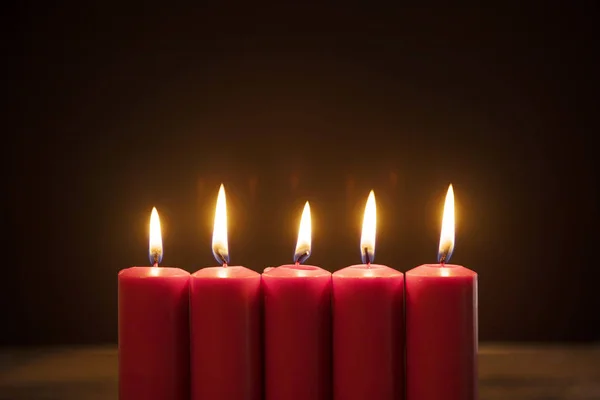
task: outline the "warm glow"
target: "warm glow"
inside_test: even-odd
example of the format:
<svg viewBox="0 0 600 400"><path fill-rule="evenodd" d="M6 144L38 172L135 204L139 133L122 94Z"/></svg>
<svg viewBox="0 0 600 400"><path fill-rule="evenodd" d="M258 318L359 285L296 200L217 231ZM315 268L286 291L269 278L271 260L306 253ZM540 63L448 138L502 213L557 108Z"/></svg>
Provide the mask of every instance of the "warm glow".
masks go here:
<svg viewBox="0 0 600 400"><path fill-rule="evenodd" d="M216 206L213 231L212 248L213 254L217 261L222 264L226 264L229 263L228 241L227 232L227 219L226 198L224 186L221 184L218 195Z"/></svg>
<svg viewBox="0 0 600 400"><path fill-rule="evenodd" d="M308 201L307 201L303 210L299 230L297 244L294 257L294 262L302 263L310 256L311 252L311 237L312 233L311 220L310 206Z"/></svg>
<svg viewBox="0 0 600 400"><path fill-rule="evenodd" d="M227 278L228 276L228 272L230 269L231 268L222 267L218 267L217 276L220 278Z"/></svg>
<svg viewBox="0 0 600 400"><path fill-rule="evenodd" d="M442 263L447 263L450 259L454 248L455 234L455 221L454 198L453 186L450 184L446 197L445 202L442 222L442 226L438 254L438 261Z"/></svg>
<svg viewBox="0 0 600 400"><path fill-rule="evenodd" d="M362 227L362 232L360 246L361 256L363 263L369 264L374 261L375 250L376 228L376 204L374 192L372 190L368 197L365 208Z"/></svg>
<svg viewBox="0 0 600 400"><path fill-rule="evenodd" d="M149 238L149 257L151 265L158 265L162 261L163 253L162 238L160 221L158 213L156 208L154 207L151 213L150 223Z"/></svg>

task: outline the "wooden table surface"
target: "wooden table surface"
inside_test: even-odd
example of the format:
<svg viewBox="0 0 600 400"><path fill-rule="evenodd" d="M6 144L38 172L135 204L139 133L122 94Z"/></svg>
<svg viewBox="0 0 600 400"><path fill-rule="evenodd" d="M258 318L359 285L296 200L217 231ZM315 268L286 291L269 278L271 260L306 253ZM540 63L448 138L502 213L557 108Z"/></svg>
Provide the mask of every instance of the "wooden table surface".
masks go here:
<svg viewBox="0 0 600 400"><path fill-rule="evenodd" d="M600 400L600 345L563 346L482 344L480 348L480 400ZM106 400L117 399L117 351L115 346L98 347L45 348L31 349L0 348L0 400Z"/></svg>

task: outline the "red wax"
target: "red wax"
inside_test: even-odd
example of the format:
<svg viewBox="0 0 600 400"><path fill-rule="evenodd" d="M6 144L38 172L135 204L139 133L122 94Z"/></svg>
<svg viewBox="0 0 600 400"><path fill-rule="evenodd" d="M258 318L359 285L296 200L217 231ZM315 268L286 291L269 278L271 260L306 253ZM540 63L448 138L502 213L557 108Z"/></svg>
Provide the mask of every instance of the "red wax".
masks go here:
<svg viewBox="0 0 600 400"><path fill-rule="evenodd" d="M265 319L265 391L267 400L331 400L332 367L331 362L331 273L315 266L295 265L285 265L263 272L263 280Z"/></svg>
<svg viewBox="0 0 600 400"><path fill-rule="evenodd" d="M119 272L118 278L119 350L119 400L189 400L189 273L178 268L158 267L133 267Z"/></svg>
<svg viewBox="0 0 600 400"><path fill-rule="evenodd" d="M477 273L458 265L430 265L421 265L405 273L406 297L407 400L477 400L477 357L478 339L477 316Z"/></svg>
<svg viewBox="0 0 600 400"><path fill-rule="evenodd" d="M402 273L383 265L354 265L335 272L332 277L333 287L333 350L334 358L333 367L334 375L333 386L334 400L395 400L404 398L404 278Z"/></svg>
<svg viewBox="0 0 600 400"><path fill-rule="evenodd" d="M190 288L191 353L192 400L258 400L262 398L262 348L261 325L261 274L240 266L204 268L191 275Z"/></svg>

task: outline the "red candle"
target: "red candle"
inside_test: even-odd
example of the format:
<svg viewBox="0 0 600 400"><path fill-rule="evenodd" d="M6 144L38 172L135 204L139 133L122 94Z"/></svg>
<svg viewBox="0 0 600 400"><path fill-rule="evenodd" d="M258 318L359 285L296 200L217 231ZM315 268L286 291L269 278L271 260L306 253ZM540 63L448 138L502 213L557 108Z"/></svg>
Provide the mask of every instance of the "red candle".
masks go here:
<svg viewBox="0 0 600 400"><path fill-rule="evenodd" d="M294 258L295 265L284 265L267 270L263 274L265 333L265 362L266 400L329 400L331 396L331 273L315 266L300 265L311 255L311 232L310 209L307 201L302 216L298 241Z"/></svg>
<svg viewBox="0 0 600 400"><path fill-rule="evenodd" d="M454 197L452 185L450 185L445 203L438 259L439 264L426 264L406 272L407 356L407 400L477 400L477 356L478 340L477 317L477 274L462 266L445 264L449 260L454 247Z"/></svg>
<svg viewBox="0 0 600 400"><path fill-rule="evenodd" d="M225 192L222 184L218 196L215 216L212 247L214 256L222 266L205 268L194 273L190 280L190 297L192 394L192 400L257 400L262 398L261 293L261 277L259 273L240 266L228 266L229 258L227 235L227 221Z"/></svg>
<svg viewBox="0 0 600 400"><path fill-rule="evenodd" d="M371 264L374 259L375 249L376 205L373 191L371 191L366 205L360 246L363 264L350 266L334 273L332 279L333 285L333 375L333 392L335 400L395 400L404 398L404 278L402 273L383 265Z"/></svg>
<svg viewBox="0 0 600 400"><path fill-rule="evenodd" d="M189 273L177 268L157 267L162 258L162 243L158 213L154 207L151 214L150 233L150 256L153 267L134 267L122 270L118 276L118 309L119 321L118 325L119 347L119 400L162 400L166 399L179 400L189 399L189 277Z"/></svg>

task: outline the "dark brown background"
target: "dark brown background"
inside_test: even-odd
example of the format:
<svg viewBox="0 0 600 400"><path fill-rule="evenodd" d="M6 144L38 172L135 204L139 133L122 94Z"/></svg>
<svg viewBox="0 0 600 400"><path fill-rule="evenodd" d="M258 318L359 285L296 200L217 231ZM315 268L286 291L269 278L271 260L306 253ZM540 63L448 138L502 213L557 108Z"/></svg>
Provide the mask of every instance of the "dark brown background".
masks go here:
<svg viewBox="0 0 600 400"><path fill-rule="evenodd" d="M591 83L594 76L591 7L550 8L423 9L281 8L165 10L101 6L46 5L22 2L5 10L5 131L4 229L6 233L0 302L5 322L0 338L3 344L98 343L116 341L117 316L116 275L121 268L147 263L147 225L151 208L157 206L164 225L165 264L192 270L214 264L210 249L211 223L219 183L227 185L230 217L230 250L233 263L258 269L291 261L302 204L310 199L313 211L313 254L309 262L333 270L361 261L358 249L362 209L370 188L376 191L379 219L376 260L403 271L436 259L442 203L448 183L454 183L457 203L457 240L453 261L474 269L480 274L480 334L482 340L579 341L598 339L597 252L597 197L592 118L597 102Z"/></svg>

